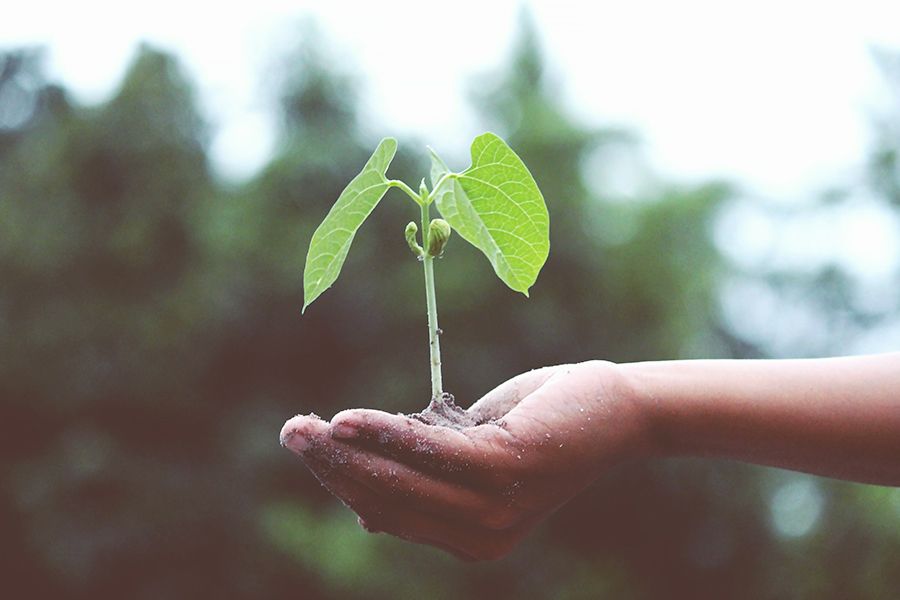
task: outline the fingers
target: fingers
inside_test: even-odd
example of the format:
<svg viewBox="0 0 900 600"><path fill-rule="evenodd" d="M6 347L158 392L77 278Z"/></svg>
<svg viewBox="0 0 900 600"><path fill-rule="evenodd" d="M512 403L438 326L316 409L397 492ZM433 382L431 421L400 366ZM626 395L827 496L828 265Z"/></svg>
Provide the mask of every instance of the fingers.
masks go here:
<svg viewBox="0 0 900 600"><path fill-rule="evenodd" d="M473 404L468 410L480 423L501 418L516 406L518 402L543 385L560 367L555 366L536 369L516 376L499 385Z"/></svg>
<svg viewBox="0 0 900 600"><path fill-rule="evenodd" d="M426 472L437 474L442 478L466 483L504 486L510 484L522 459L522 438L511 434L509 429L489 423L460 430L429 425L405 416L365 409L354 409L338 413L331 421L333 437L387 456ZM502 384L484 396L469 409L480 423L502 418L523 399L537 390L557 372L560 367L546 367L522 374Z"/></svg>
<svg viewBox="0 0 900 600"><path fill-rule="evenodd" d="M411 541L433 545L466 560L482 560L498 558L506 554L534 523L523 524L519 511L489 501L470 490L435 480L384 457L373 455L331 439L325 422L313 417L297 417L287 422L282 432L283 443L302 456L307 465L327 488L358 514L368 530L385 532Z"/></svg>
<svg viewBox="0 0 900 600"><path fill-rule="evenodd" d="M496 425L483 425L461 430L429 425L408 417L367 409L355 409L338 413L332 420L331 437L394 459L399 462L447 480L476 485L489 485L497 483L503 469L515 461L518 441Z"/></svg>
<svg viewBox="0 0 900 600"><path fill-rule="evenodd" d="M415 510L406 509L402 511L402 516L397 514L398 510L368 487L343 474L341 470L326 462L312 456L304 457L305 462L326 488L359 516L360 525L370 532L385 532L416 543L423 543L435 546L456 556L462 560L473 561L475 557L450 541L441 537L442 533L446 534L439 525L436 518L418 514Z"/></svg>
<svg viewBox="0 0 900 600"><path fill-rule="evenodd" d="M603 464L593 458L604 442L586 428L593 415L604 421L607 413L597 410L597 395L614 397L616 389L606 389L615 381L595 366L564 365L536 370L514 378L486 394L469 410L482 425L458 429L429 425L405 416L364 409L343 411L328 423L314 416L291 418L282 430L282 443L299 454L324 485L355 511L367 529L387 532L405 539L436 546L467 560L497 558L506 554L534 525L593 479Z"/></svg>
<svg viewBox="0 0 900 600"><path fill-rule="evenodd" d="M279 435L281 445L288 448L297 453L301 453L306 450L309 445L324 438L328 431L328 424L316 415L312 414L307 416L298 415L286 421Z"/></svg>
<svg viewBox="0 0 900 600"><path fill-rule="evenodd" d="M481 492L474 488L435 477L392 459L333 439L329 434L329 426L323 421L306 417L296 417L286 424L282 437L287 446L302 456L305 462L316 461L318 468L313 469L320 478L322 473L333 470L378 494L404 506L457 521L480 523L491 526L497 523L511 525L520 512L511 507L499 506L496 496Z"/></svg>
<svg viewBox="0 0 900 600"><path fill-rule="evenodd" d="M351 445L363 447L426 472L441 474L442 478L455 481L498 483L498 468L514 466L521 455L520 440L502 428L489 424L459 430L429 425L402 415L394 415L374 410L357 409L340 412L332 420L330 426L316 416L296 417L287 422L282 431L282 443L299 452L306 445L330 432L331 437ZM545 367L519 375L492 390L469 409L477 414L480 422L502 417L520 401L542 386L561 367ZM509 483L506 477L499 477L501 484Z"/></svg>

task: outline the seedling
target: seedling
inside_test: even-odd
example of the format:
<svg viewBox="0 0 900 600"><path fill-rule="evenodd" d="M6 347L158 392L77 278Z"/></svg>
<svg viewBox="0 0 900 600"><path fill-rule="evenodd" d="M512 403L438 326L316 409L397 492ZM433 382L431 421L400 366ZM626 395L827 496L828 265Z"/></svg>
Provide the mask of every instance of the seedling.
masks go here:
<svg viewBox="0 0 900 600"><path fill-rule="evenodd" d="M361 172L348 185L312 236L304 273L304 310L336 280L356 232L389 189L400 188L421 209L422 245L417 242L418 225L411 221L405 228L405 238L412 252L423 263L428 322L432 392L433 400L443 397L438 320L434 279L434 259L441 256L453 230L485 254L498 277L512 289L528 296L528 290L534 283L549 253L549 216L543 197L534 179L522 161L501 138L491 132L474 138L471 148L472 165L460 173L452 172L431 148L430 191L423 177L417 193L403 181L387 179L386 172L396 152L397 142L392 138L383 138ZM431 204L436 206L443 218L430 219Z"/></svg>

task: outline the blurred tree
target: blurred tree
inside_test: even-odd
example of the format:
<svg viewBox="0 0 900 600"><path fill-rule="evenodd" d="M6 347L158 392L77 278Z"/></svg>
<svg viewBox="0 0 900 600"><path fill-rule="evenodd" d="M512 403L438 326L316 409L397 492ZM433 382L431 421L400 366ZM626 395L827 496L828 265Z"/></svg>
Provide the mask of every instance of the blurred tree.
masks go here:
<svg viewBox="0 0 900 600"><path fill-rule="evenodd" d="M875 57L893 94L891 109L874 116L874 140L863 174L835 182L832 187L809 201L785 205L761 204L754 208L774 233L772 247L766 251L767 260L749 262L731 276L731 315L722 324L735 336L764 355L780 357L848 354L896 349L900 330L900 256L883 256L881 262L895 265L893 274L876 274L864 264L821 249L847 250L830 239L814 237L818 228L832 233L850 226L852 215L867 214L869 228L875 225L873 218L892 225L894 240L900 239L900 204L896 198L900 176L896 159L900 145L900 60L890 54L878 52ZM883 598L900 588L900 578L889 557L900 557L900 495L899 491L813 478L809 493L794 496L792 518L801 522L813 515L810 528L798 534L779 526L779 517L786 509L777 501L804 476L769 471L760 475L763 486L759 514L769 513L776 538L769 542L764 566L754 582L762 596L781 597L788 593L797 598ZM800 234L821 258L799 261L783 248L798 248L787 238ZM887 253L891 247L874 247L883 236L874 235L853 240L858 244L868 244L869 253ZM735 218L724 230L722 238L727 240L743 222ZM725 209L745 208L749 201L744 197ZM855 257L867 255L863 252L854 252Z"/></svg>
<svg viewBox="0 0 900 600"><path fill-rule="evenodd" d="M598 153L603 158L638 152L632 137L617 129L590 129L568 116L542 57L534 28L527 15L509 68L484 80L475 98L488 120L504 134L533 170L550 206L552 248L550 258L529 302L498 298L511 309L487 311L493 324L468 329L494 342L508 354L509 372L489 374L494 378L543 364L602 358L620 361L716 355L726 351L730 340L721 330L715 305L720 261L709 235L716 208L730 193L726 186L714 183L694 187L649 180L629 198L621 198L595 184L601 178L587 170L605 162L591 159ZM610 475L559 513L547 527L547 553L575 556L592 565L594 576L581 583L597 595L616 577L631 583L631 593L649 597L741 597L734 591L753 579L746 567L760 541L742 529L759 519L752 506L736 507L733 500L722 498L721 486L752 490L753 482L743 470L720 466L675 464L623 470ZM458 319L468 324L479 318L473 310ZM492 350L490 369L495 367L497 350ZM564 585L565 574L550 587ZM472 347L485 343L472 337Z"/></svg>
<svg viewBox="0 0 900 600"><path fill-rule="evenodd" d="M205 319L206 294L193 271L200 251L192 222L199 199L214 192L206 165L204 127L194 108L193 92L172 57L143 46L113 99L96 109L73 106L58 88L44 82L38 62L26 62L37 108L5 149L0 174L0 308L0 343L2 418L12 428L3 437L4 455L16 458L8 490L25 538L4 541L22 548L55 575L37 579L92 594L130 589L164 589L159 566L162 557L177 567L178 556L202 540L196 516L178 508L197 504L204 478L196 477L194 488L183 485L212 453L198 407L197 376L205 357L195 350Z"/></svg>
<svg viewBox="0 0 900 600"><path fill-rule="evenodd" d="M353 242L344 278L301 319L303 261L311 232L380 137L358 117L357 78L342 67L316 30L309 25L275 77L283 133L275 158L257 177L242 185L224 185L209 173L206 151L207 127L197 111L195 93L173 56L142 46L113 99L98 106L79 106L43 75L39 51L0 54L0 422L0 526L4 590L17 597L263 597L292 593L307 598L573 597L816 598L885 597L900 586L890 558L898 555L897 496L892 490L837 484L722 463L679 461L618 469L568 506L518 552L499 564L468 566L429 550L357 530L352 517L276 445L275 434L287 415L314 410L326 416L351 405L410 411L423 407L429 391L421 270L403 241L403 225L418 215L390 194ZM584 127L567 111L543 57L534 26L526 20L509 64L477 82L474 103L487 124L508 139L533 170L551 211L552 254L528 301L501 286L476 250L452 241L437 269L447 384L464 405L516 372L545 364L599 358L624 360L765 353L719 315L722 276L731 268L710 240L716 218L735 194L724 184L675 185L644 172L628 195L605 184L618 158L639 156L639 146L625 131ZM886 127L873 156L871 186L896 207L896 129ZM807 280L825 306L860 315L847 273L831 269ZM390 174L410 180L427 170L416 144L404 139ZM792 537L774 533L773 518L805 517L809 529Z"/></svg>
<svg viewBox="0 0 900 600"><path fill-rule="evenodd" d="M891 95L891 104L893 109L875 116L874 126L876 133L875 144L869 160L869 181L872 188L896 207L900 207L900 54L895 54L882 50L876 50L874 57L884 76L885 83L889 88Z"/></svg>

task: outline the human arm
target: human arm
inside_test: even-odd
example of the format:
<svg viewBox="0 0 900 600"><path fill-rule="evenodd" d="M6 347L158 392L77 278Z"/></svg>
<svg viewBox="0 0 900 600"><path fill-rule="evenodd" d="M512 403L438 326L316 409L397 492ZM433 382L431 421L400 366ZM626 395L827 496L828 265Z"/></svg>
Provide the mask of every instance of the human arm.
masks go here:
<svg viewBox="0 0 900 600"><path fill-rule="evenodd" d="M486 395L468 410L485 423L460 430L428 426L407 417L370 410L343 411L329 423L313 417L294 417L282 429L282 442L297 453L326 486L359 514L364 527L443 548L467 560L502 557L548 514L592 482L608 467L628 459L675 456L721 457L783 467L859 481L900 486L900 353L866 357L785 361L670 361L619 365L598 361L544 368L517 376Z"/></svg>
<svg viewBox="0 0 900 600"><path fill-rule="evenodd" d="M900 352L878 355L817 359L775 360L702 360L635 363L619 365L640 403L650 425L654 454L661 456L701 456L733 459L855 481L900 486Z"/></svg>

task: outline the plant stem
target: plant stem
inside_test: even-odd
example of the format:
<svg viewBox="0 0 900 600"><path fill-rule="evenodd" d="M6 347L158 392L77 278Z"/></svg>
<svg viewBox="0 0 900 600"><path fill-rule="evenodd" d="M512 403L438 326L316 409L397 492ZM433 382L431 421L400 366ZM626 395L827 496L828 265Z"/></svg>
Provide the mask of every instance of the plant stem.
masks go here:
<svg viewBox="0 0 900 600"><path fill-rule="evenodd" d="M400 189L416 202L418 204L422 204L423 200L427 202L427 197L423 198L418 194L415 193L407 184L402 181L398 180L390 180L387 184L391 187L395 187Z"/></svg>
<svg viewBox="0 0 900 600"><path fill-rule="evenodd" d="M441 363L436 301L433 265L434 258L425 252L423 258L425 281L429 336L431 381L432 385L432 399L440 399L443 393L442 386ZM421 203L423 247L428 248L429 222L429 207L427 201Z"/></svg>

